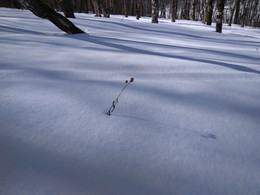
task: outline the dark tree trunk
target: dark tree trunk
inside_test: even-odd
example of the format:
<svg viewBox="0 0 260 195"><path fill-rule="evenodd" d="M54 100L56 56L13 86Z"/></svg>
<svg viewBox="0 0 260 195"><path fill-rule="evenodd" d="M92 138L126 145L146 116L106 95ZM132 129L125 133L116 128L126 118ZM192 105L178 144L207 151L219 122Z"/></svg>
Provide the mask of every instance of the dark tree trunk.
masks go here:
<svg viewBox="0 0 260 195"><path fill-rule="evenodd" d="M135 0L131 0L130 7L130 12L131 14L130 15L134 16L135 14L136 7L135 4L136 3Z"/></svg>
<svg viewBox="0 0 260 195"><path fill-rule="evenodd" d="M172 16L171 21L174 22L176 21L177 9L177 0L172 0Z"/></svg>
<svg viewBox="0 0 260 195"><path fill-rule="evenodd" d="M110 18L110 11L111 13L109 6L105 5L102 3L101 4L101 9L104 17Z"/></svg>
<svg viewBox="0 0 260 195"><path fill-rule="evenodd" d="M238 0L237 1L236 8L235 9L234 24L239 24L240 23L239 19L240 11L240 2L242 1Z"/></svg>
<svg viewBox="0 0 260 195"><path fill-rule="evenodd" d="M207 25L211 25L212 24L212 20L213 8L213 0L207 0L206 7L206 21L205 21Z"/></svg>
<svg viewBox="0 0 260 195"><path fill-rule="evenodd" d="M136 3L136 18L138 21L141 17L141 4L140 0L137 0Z"/></svg>
<svg viewBox="0 0 260 195"><path fill-rule="evenodd" d="M21 5L25 8L29 10L37 16L42 18L47 19L50 21L60 29L65 32L69 34L85 33L80 29L78 28L71 22L66 18L60 14L56 12L56 11L49 7L40 0L18 0Z"/></svg>
<svg viewBox="0 0 260 195"><path fill-rule="evenodd" d="M192 20L195 21L196 19L196 8L197 0L193 0L192 3Z"/></svg>
<svg viewBox="0 0 260 195"><path fill-rule="evenodd" d="M65 16L65 17L70 18L75 18L73 7L73 2L70 0L59 0L59 1L61 5L62 10Z"/></svg>
<svg viewBox="0 0 260 195"><path fill-rule="evenodd" d="M243 2L243 11L241 17L240 24L241 22L241 27L244 27L246 23L246 19L248 14L248 2L249 1L245 0Z"/></svg>
<svg viewBox="0 0 260 195"><path fill-rule="evenodd" d="M216 23L216 32L222 33L222 24L223 16L224 4L224 0L217 0L217 8Z"/></svg>
<svg viewBox="0 0 260 195"><path fill-rule="evenodd" d="M128 0L123 0L123 12L125 17L128 17L128 11L127 2L126 1Z"/></svg>
<svg viewBox="0 0 260 195"><path fill-rule="evenodd" d="M160 16L158 17L162 18L166 18L166 7L167 6L164 5L160 6Z"/></svg>
<svg viewBox="0 0 260 195"><path fill-rule="evenodd" d="M96 18L97 17L101 17L102 16L101 13L101 9L98 1L96 0L92 0L93 5Z"/></svg>
<svg viewBox="0 0 260 195"><path fill-rule="evenodd" d="M158 23L158 16L159 4L158 0L152 0L152 23Z"/></svg>
<svg viewBox="0 0 260 195"><path fill-rule="evenodd" d="M190 0L186 0L185 3L183 11L183 18L187 20L190 20Z"/></svg>
<svg viewBox="0 0 260 195"><path fill-rule="evenodd" d="M114 2L114 0L109 0L110 9L110 13L113 14L115 13Z"/></svg>
<svg viewBox="0 0 260 195"><path fill-rule="evenodd" d="M205 25L206 19L205 15L206 11L206 5L205 0L202 0L200 10L201 8L201 17L202 23L204 23Z"/></svg>
<svg viewBox="0 0 260 195"><path fill-rule="evenodd" d="M230 15L228 22L228 26L231 26L232 24L234 14L235 10L235 8L236 0L234 0L232 6L231 4Z"/></svg>

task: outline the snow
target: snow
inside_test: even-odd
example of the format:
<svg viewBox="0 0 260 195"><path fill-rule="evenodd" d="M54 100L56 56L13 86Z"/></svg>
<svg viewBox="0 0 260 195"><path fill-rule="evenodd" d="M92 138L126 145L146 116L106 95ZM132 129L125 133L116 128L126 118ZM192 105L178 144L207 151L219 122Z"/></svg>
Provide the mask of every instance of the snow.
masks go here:
<svg viewBox="0 0 260 195"><path fill-rule="evenodd" d="M209 27L198 22L179 20L175 23L161 19L159 24L152 24L150 18L142 18L138 21L133 17L112 16L111 18L97 18L90 14L76 14L77 18L71 21L88 33L77 35L66 35L47 20L39 19L28 11L0 8L0 188L0 194L45 194L146 195L165 194L190 195L194 194L227 195L260 195L260 129L260 86L260 29L235 26L229 27L224 25L222 34L216 33L213 25ZM126 89L121 96L115 110L111 116L105 115L112 103L123 88L125 80L132 77L136 79Z"/></svg>

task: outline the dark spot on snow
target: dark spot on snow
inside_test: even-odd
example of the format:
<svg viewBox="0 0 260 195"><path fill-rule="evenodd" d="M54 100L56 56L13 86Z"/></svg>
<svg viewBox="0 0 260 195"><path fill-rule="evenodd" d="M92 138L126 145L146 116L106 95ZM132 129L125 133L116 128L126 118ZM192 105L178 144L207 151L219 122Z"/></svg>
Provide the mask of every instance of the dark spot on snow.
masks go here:
<svg viewBox="0 0 260 195"><path fill-rule="evenodd" d="M216 141L216 138L217 140L216 135L212 134L202 134L201 137L215 139Z"/></svg>

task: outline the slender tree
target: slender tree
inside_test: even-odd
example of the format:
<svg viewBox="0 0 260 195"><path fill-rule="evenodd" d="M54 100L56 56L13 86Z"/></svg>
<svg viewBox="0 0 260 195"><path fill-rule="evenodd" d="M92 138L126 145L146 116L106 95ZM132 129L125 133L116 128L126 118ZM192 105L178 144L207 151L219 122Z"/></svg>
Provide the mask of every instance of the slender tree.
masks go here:
<svg viewBox="0 0 260 195"><path fill-rule="evenodd" d="M247 0L243 0L243 9L240 21L241 23L241 27L244 27L246 23L247 15L248 17L248 13L249 7L248 9L249 5L248 7L249 1Z"/></svg>
<svg viewBox="0 0 260 195"><path fill-rule="evenodd" d="M254 10L250 13L252 13L251 16L250 21L251 21L250 25L256 27L258 26L259 28L260 24L260 4L259 0L255 0L254 3L252 10Z"/></svg>
<svg viewBox="0 0 260 195"><path fill-rule="evenodd" d="M213 0L207 0L206 3L206 15L205 22L207 25L211 25L212 23L213 8Z"/></svg>
<svg viewBox="0 0 260 195"><path fill-rule="evenodd" d="M58 13L53 9L48 6L40 0L18 0L21 5L25 8L29 10L37 16L42 18L47 19L50 21L60 29L65 32L69 34L85 33L81 30L82 29L77 28L74 24L65 17Z"/></svg>
<svg viewBox="0 0 260 195"><path fill-rule="evenodd" d="M171 21L174 22L176 21L177 9L177 0L172 0L172 7L171 11L172 11L171 17Z"/></svg>
<svg viewBox="0 0 260 195"><path fill-rule="evenodd" d="M158 23L159 22L158 19L159 2L158 0L152 0L152 23Z"/></svg>
<svg viewBox="0 0 260 195"><path fill-rule="evenodd" d="M73 7L73 2L70 0L59 0L59 2L61 5L62 10L65 16L65 17L70 18L75 18Z"/></svg>
<svg viewBox="0 0 260 195"><path fill-rule="evenodd" d="M128 11L127 4L127 0L123 0L123 12L125 17L128 17Z"/></svg>
<svg viewBox="0 0 260 195"><path fill-rule="evenodd" d="M237 0L237 1L235 9L234 20L234 24L239 24L240 22L240 8L241 0Z"/></svg>
<svg viewBox="0 0 260 195"><path fill-rule="evenodd" d="M224 0L217 0L217 7L216 22L216 32L222 33L222 22L223 18L224 4Z"/></svg>
<svg viewBox="0 0 260 195"><path fill-rule="evenodd" d="M136 0L136 18L138 21L141 17L141 0Z"/></svg>
<svg viewBox="0 0 260 195"><path fill-rule="evenodd" d="M102 15L101 14L101 10L100 5L98 1L99 0L92 0L92 2L95 14L96 17L101 17Z"/></svg>
<svg viewBox="0 0 260 195"><path fill-rule="evenodd" d="M196 10L197 0L192 0L192 20L195 21L196 19Z"/></svg>
<svg viewBox="0 0 260 195"><path fill-rule="evenodd" d="M236 5L238 1L239 0L233 0L233 2L231 6L230 13L229 22L228 20L228 24L230 27L233 21L233 17L236 9Z"/></svg>
<svg viewBox="0 0 260 195"><path fill-rule="evenodd" d="M201 0L200 6L199 6L201 11L200 12L200 17L202 22L205 23L206 21L205 16L206 8L205 4L206 6L206 0Z"/></svg>
<svg viewBox="0 0 260 195"><path fill-rule="evenodd" d="M191 19L190 18L190 0L185 0L185 3L183 9L183 18L187 20Z"/></svg>

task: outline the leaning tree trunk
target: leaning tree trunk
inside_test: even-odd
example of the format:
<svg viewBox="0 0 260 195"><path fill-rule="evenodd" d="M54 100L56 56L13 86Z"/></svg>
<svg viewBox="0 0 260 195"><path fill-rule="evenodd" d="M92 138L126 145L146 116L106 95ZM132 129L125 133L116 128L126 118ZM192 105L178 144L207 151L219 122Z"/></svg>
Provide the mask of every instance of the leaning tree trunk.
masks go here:
<svg viewBox="0 0 260 195"><path fill-rule="evenodd" d="M216 23L216 32L222 33L222 24L223 16L224 4L224 0L217 0L217 8Z"/></svg>
<svg viewBox="0 0 260 195"><path fill-rule="evenodd" d="M152 0L152 23L158 23L158 15L159 5L159 1L157 0Z"/></svg>
<svg viewBox="0 0 260 195"><path fill-rule="evenodd" d="M46 19L47 19L50 21L60 29L65 32L69 34L85 33L81 30L82 29L77 28L73 23L63 16L48 6L40 0L18 0L21 5L25 8L29 10L34 14L39 17Z"/></svg>

